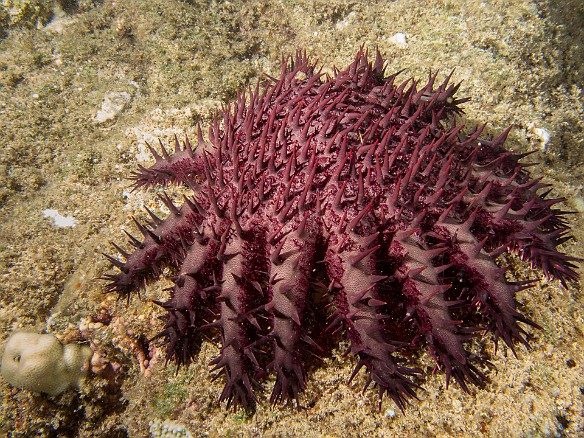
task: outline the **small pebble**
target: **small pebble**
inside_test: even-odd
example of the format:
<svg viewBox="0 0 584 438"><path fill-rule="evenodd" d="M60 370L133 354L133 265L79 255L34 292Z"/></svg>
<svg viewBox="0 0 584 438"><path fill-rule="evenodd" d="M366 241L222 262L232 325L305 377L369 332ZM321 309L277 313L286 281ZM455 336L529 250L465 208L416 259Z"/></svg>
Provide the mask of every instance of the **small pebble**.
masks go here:
<svg viewBox="0 0 584 438"><path fill-rule="evenodd" d="M131 99L130 93L124 92L110 92L105 95L101 109L97 113L95 117L95 121L99 123L107 121L112 120L124 109Z"/></svg>
<svg viewBox="0 0 584 438"><path fill-rule="evenodd" d="M406 47L408 44L406 39L406 35L403 33L399 32L389 37L388 41L400 47Z"/></svg>

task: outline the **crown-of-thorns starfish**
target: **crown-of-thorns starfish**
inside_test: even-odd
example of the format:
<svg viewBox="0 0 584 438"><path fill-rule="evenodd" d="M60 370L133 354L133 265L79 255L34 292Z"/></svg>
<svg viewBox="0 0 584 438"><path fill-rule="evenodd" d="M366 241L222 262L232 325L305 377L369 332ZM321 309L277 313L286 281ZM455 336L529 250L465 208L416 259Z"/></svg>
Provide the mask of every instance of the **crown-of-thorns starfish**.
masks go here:
<svg viewBox="0 0 584 438"><path fill-rule="evenodd" d="M134 189L183 184L194 191L179 208L165 193L159 197L172 213L164 221L150 211L151 223L136 223L144 238L130 237L131 254L116 246L126 261L107 256L122 272L105 275L108 290L130 295L161 275L164 266L175 268L169 300L156 302L166 310L164 330L157 335L166 345L167 357L182 366L194 358L204 336L219 336L221 347L212 369L226 381L220 399L230 405L248 407L254 404L259 383L269 373L276 374L270 402L297 398L306 385L306 353L327 354L321 348L332 334L346 338L357 363L353 377L363 366L382 397L387 393L401 409L417 387L411 378L418 370L405 366L402 352L426 347L448 380L453 376L465 391L469 382L481 386L485 377L479 368L483 358L463 344L481 327L513 349L516 342L527 344L528 336L519 323L538 326L517 310L515 293L533 285L533 281L509 282L495 259L504 252L515 253L549 278L554 277L564 285L577 279L573 258L556 249L570 237L563 211L553 207L564 199L549 199L540 179L532 179L521 160L526 155L509 152L503 146L509 130L492 140L481 138L482 126L467 134L455 120L465 99L454 97L460 85L449 85L449 78L437 86L435 74L421 87L413 79L397 84L395 75L385 76L380 53L372 63L361 49L352 64L331 76L322 74L301 54L283 61L280 77L240 95L209 128L208 142L199 134L197 149L187 139L170 154L161 144L162 156L150 147L156 163L140 168L133 175Z"/></svg>

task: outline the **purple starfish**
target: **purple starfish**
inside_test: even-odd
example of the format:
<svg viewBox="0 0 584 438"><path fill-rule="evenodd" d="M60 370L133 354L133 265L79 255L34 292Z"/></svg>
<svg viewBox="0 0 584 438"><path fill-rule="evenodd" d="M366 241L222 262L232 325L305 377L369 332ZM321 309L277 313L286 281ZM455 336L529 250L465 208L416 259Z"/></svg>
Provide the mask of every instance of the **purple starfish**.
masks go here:
<svg viewBox="0 0 584 438"><path fill-rule="evenodd" d="M467 351L463 343L481 326L513 349L516 342L527 344L528 336L519 323L538 326L517 311L515 292L533 286L533 281L510 282L495 259L504 252L512 252L564 285L577 279L573 258L555 249L570 238L563 211L552 207L565 199L548 199L540 179L532 179L520 160L525 156L504 150L508 129L492 141L480 138L484 126L464 135L454 116L462 112L459 105L469 99L454 98L459 85L435 84L436 74L421 88L413 79L397 84L395 75L385 76L380 53L372 64L361 49L350 66L331 77L316 71L303 53L283 62L280 77L239 97L210 128L207 143L200 134L196 150L187 139L171 154L162 146L162 157L151 147L156 163L133 173L134 189L173 185L187 185L195 193L178 208L165 193L159 197L172 213L164 221L148 211L153 221L145 225L136 222L144 240L130 236L131 254L116 246L126 262L107 256L122 272L107 275L108 290L128 294L160 276L164 266L176 268L169 300L157 303L166 310L164 330L156 337L164 339L168 358L181 365L191 362L207 330L220 335L221 350L212 368L227 381L219 400L244 408L256 403L255 388L268 372L277 375L270 401L297 399L306 382L306 352L321 354L328 335L342 333L350 342L349 350L358 360L353 376L364 366L382 398L386 392L400 408L416 393L412 375L418 371L403 365L403 352L426 347L449 379L453 376L466 391L468 382L481 386L485 377L476 365L485 359ZM328 324L321 324L321 315L328 315Z"/></svg>

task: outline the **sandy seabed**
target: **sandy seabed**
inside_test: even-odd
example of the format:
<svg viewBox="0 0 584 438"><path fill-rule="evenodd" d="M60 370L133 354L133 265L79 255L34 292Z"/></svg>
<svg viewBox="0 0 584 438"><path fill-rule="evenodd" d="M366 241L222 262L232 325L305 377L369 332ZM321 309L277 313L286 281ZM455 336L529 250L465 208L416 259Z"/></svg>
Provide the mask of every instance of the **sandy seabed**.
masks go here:
<svg viewBox="0 0 584 438"><path fill-rule="evenodd" d="M464 107L467 127L487 122L489 135L514 125L507 146L519 151L536 150L534 173L554 185L554 195L566 197L575 239L563 246L567 253L583 258L584 226L584 109L582 85L584 74L584 5L580 0L552 1L308 1L127 1L81 2L57 2L25 1L20 4L52 6L52 19L27 28L26 20L9 28L0 44L0 329L2 341L15 329L54 333L64 342L89 342L117 371L108 377L91 376L82 387L53 398L13 388L0 380L0 432L7 436L114 437L171 436L179 436L257 436L358 437L429 436L556 437L584 435L584 318L582 290L575 285L566 290L546 280L518 295L523 311L544 328L534 334L531 351L519 346L517 359L505 348L495 352L491 341L484 340L493 364L486 389L465 393L455 384L446 390L443 374L426 377L419 395L403 413L388 399L379 410L375 391L361 392L365 375L346 385L355 363L338 350L310 370L303 410L260 403L253 414L229 411L217 402L223 382L211 382L206 366L217 353L217 346L207 343L188 370L165 365L160 348L153 348L148 363L142 342L159 331L158 308L149 300L164 296L168 282L158 281L129 303L103 293L103 283L95 280L110 269L100 252L112 253L111 241L124 241L122 229L134 230L129 215L144 217L143 205L162 211L152 193L130 193L128 177L138 163L150 163L143 142L195 134L196 123L207 124L221 106L249 83L254 84L264 71L277 76L282 55L303 49L328 70L348 65L361 45L380 50L389 61L387 71L405 70L400 76L422 78L439 69L442 78L454 68L453 81L463 81L459 94L473 97ZM58 227L48 209L76 220L74 227ZM514 263L515 276L534 276L525 265ZM432 367L431 358L421 357L421 366Z"/></svg>

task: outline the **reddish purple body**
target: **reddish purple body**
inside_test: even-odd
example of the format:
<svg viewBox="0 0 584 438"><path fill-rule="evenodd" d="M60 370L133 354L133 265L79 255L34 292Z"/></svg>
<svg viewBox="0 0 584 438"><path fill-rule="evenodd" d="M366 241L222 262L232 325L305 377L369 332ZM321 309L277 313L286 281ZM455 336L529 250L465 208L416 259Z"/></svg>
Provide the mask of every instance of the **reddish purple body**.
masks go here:
<svg viewBox="0 0 584 438"><path fill-rule="evenodd" d="M199 146L193 149L188 139L170 155L164 147L150 168L141 167L133 176L135 188L183 184L195 192L178 208L165 194L161 197L172 213L163 221L151 213L152 222L138 225L144 239L129 237L134 249L130 254L116 246L126 261L107 256L122 272L106 275L109 290L129 295L159 276L166 265L176 268L169 300L158 303L166 310L164 330L157 336L166 343L167 357L180 365L191 362L204 337L220 336L221 351L212 364L226 384L220 398L235 406L253 406L260 383L269 372L276 375L270 402L296 398L305 387L307 353L326 354L326 339L346 338L357 361L355 372L364 367L381 395L388 394L401 409L409 397L415 397L413 375L419 371L405 363L412 350L427 348L448 380L453 376L465 390L468 383L481 386L485 377L479 368L485 359L463 345L479 328L492 332L495 343L501 338L512 350L517 342L527 344L528 338L520 324L538 326L518 311L514 294L534 282L510 282L495 259L504 252L515 253L547 276L565 283L576 280L575 259L556 249L569 238L564 212L553 207L564 199L548 199L539 179L531 179L519 155L503 149L508 130L493 140L481 139L482 127L464 135L455 118L464 99L455 98L458 85L435 85L435 75L421 88L412 80L397 84L394 76L385 76L380 53L372 63L361 50L348 68L331 77L317 72L303 54L283 63L281 77L238 98L210 128L208 143L199 134Z"/></svg>

